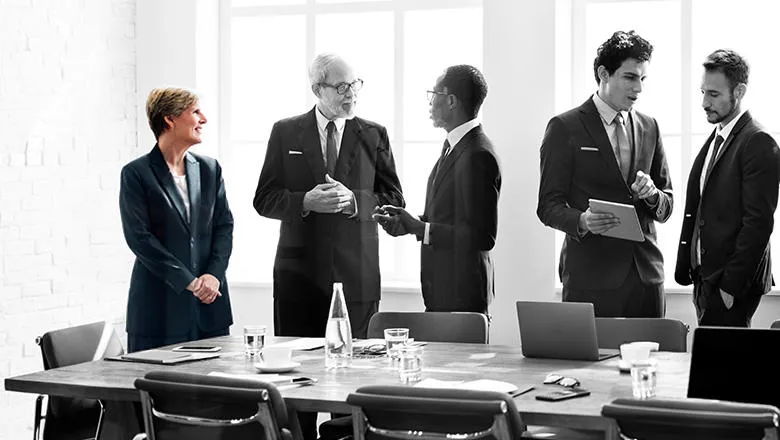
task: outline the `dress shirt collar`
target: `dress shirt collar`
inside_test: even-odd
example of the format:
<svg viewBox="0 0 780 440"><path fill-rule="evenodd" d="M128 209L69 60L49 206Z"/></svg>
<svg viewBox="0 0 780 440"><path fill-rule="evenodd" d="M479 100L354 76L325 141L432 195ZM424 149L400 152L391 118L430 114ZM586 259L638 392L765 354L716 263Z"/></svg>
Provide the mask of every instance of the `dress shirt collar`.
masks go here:
<svg viewBox="0 0 780 440"><path fill-rule="evenodd" d="M595 92L592 99L605 125L611 125L613 122L618 112L614 109L601 98L598 94L598 92ZM621 111L620 113L622 114L624 122L628 123L630 111Z"/></svg>
<svg viewBox="0 0 780 440"><path fill-rule="evenodd" d="M470 130L480 125L479 121L475 118L464 123L455 128L448 132L446 137L452 149Z"/></svg>
<svg viewBox="0 0 780 440"><path fill-rule="evenodd" d="M724 126L721 127L721 123L716 126L716 134L721 136L725 141L728 137L738 121L743 116L747 109L740 112L737 116Z"/></svg>
<svg viewBox="0 0 780 440"><path fill-rule="evenodd" d="M322 114L318 106L317 105L315 113L318 127L323 132L327 133L327 125L330 120ZM337 132L343 133L344 127L346 122L346 118L337 118L333 120Z"/></svg>

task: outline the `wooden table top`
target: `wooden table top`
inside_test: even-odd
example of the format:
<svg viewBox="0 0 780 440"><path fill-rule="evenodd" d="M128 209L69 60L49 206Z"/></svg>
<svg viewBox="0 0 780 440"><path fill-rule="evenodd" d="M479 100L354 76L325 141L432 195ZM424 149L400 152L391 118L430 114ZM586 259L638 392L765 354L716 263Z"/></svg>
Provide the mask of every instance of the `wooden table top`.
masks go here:
<svg viewBox="0 0 780 440"><path fill-rule="evenodd" d="M526 424L608 430L608 421L600 416L601 406L619 397L631 397L631 375L619 373L617 357L598 362L523 358L520 347L497 345L443 343L427 343L423 350L423 378L454 380L494 379L512 383L519 387L536 386L535 390L516 398L516 404ZM139 396L133 385L134 379L154 370L173 370L206 374L213 371L240 374L256 373L252 361L244 358L242 338L233 336L224 336L207 341L224 347L220 358L175 365L161 365L103 360L22 375L5 379L5 388L10 391L111 400L138 401ZM290 407L298 411L351 412L345 398L360 386L371 384L401 385L397 372L386 357L354 359L350 368L325 371L323 348L312 351L295 351L292 358L302 364L292 375L313 377L319 380L316 385L283 390L282 394ZM658 397L679 398L686 396L690 357L689 353L653 352L658 362L657 393ZM556 385L542 385L543 377L552 372L577 378L592 395L558 402L537 401L534 395L561 388ZM267 343L286 341L294 338L267 338Z"/></svg>

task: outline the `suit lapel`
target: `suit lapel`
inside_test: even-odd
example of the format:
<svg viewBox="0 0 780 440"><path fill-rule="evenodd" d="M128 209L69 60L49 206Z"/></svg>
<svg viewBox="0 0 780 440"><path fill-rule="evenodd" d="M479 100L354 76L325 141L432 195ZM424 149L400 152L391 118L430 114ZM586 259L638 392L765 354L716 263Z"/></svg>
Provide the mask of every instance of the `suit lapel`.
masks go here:
<svg viewBox="0 0 780 440"><path fill-rule="evenodd" d="M346 121L340 147L334 178L341 182L345 182L346 178L349 174L357 155L358 149L358 136L357 132L360 128L358 122L353 119Z"/></svg>
<svg viewBox="0 0 780 440"><path fill-rule="evenodd" d="M322 151L321 143L315 115L316 107L309 112L306 117L302 119L299 132L298 144L309 163L314 179L317 184L325 182L325 177L326 171Z"/></svg>
<svg viewBox="0 0 780 440"><path fill-rule="evenodd" d="M592 99L590 97L585 103L580 106L581 117L584 127L591 137L593 142L598 148L601 155L613 174L618 177L620 181L625 183L620 169L611 143L608 137L601 117Z"/></svg>
<svg viewBox="0 0 780 440"><path fill-rule="evenodd" d="M725 139L718 152L717 156L711 159L714 163L709 167L710 173L706 175L702 191L706 188L707 183L711 174L715 172L715 168L727 149L731 146L735 138L739 133L752 119L751 115L747 112L745 112L732 129L727 139ZM716 133L714 131L708 140L708 147Z"/></svg>
<svg viewBox="0 0 780 440"><path fill-rule="evenodd" d="M441 186L441 184L447 177L455 163L466 148L468 148L470 144L470 138L473 134L472 132L478 128L474 128L467 133L455 146L453 146L450 152L438 166L438 171L436 171L436 177L432 187L432 197L434 197Z"/></svg>
<svg viewBox="0 0 780 440"><path fill-rule="evenodd" d="M197 226L199 219L199 208L201 204L200 169L198 161L191 154L187 153L185 157L186 175L190 205L190 217L189 222L192 230L197 230Z"/></svg>
<svg viewBox="0 0 780 440"><path fill-rule="evenodd" d="M187 219L184 202L176 188L173 178L158 145L156 145L150 154L150 160L152 171L171 202L178 212L184 226L189 232L189 223Z"/></svg>

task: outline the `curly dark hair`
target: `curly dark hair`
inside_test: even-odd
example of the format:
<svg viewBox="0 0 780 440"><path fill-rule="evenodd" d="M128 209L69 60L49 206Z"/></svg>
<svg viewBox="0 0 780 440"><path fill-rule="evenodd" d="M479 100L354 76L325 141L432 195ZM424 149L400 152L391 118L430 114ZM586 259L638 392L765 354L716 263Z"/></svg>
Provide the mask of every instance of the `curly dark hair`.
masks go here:
<svg viewBox="0 0 780 440"><path fill-rule="evenodd" d="M440 87L446 87L448 92L455 95L463 104L464 109L473 117L476 117L483 102L487 94L487 84L483 75L477 68L470 65L461 64L448 67L445 72L443 77L440 82Z"/></svg>
<svg viewBox="0 0 780 440"><path fill-rule="evenodd" d="M706 72L719 72L723 73L729 82L731 92L733 92L736 86L741 83L747 84L749 75L749 66L746 60L735 51L728 49L718 49L708 56L703 64Z"/></svg>
<svg viewBox="0 0 780 440"><path fill-rule="evenodd" d="M597 84L599 83L598 71L598 67L603 65L611 77L626 59L633 58L640 62L650 61L652 55L653 47L649 42L631 30L630 32L617 31L597 49L597 54L593 64L594 74Z"/></svg>

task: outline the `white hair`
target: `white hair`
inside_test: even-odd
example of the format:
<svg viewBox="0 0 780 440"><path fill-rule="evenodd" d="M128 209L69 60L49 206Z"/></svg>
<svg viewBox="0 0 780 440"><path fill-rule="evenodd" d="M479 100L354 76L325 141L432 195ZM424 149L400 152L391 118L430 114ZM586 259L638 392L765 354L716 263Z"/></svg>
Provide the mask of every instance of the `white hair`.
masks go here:
<svg viewBox="0 0 780 440"><path fill-rule="evenodd" d="M335 63L342 59L338 55L331 53L324 53L316 56L311 63L309 69L309 78L312 85L318 84L324 82L330 67Z"/></svg>

